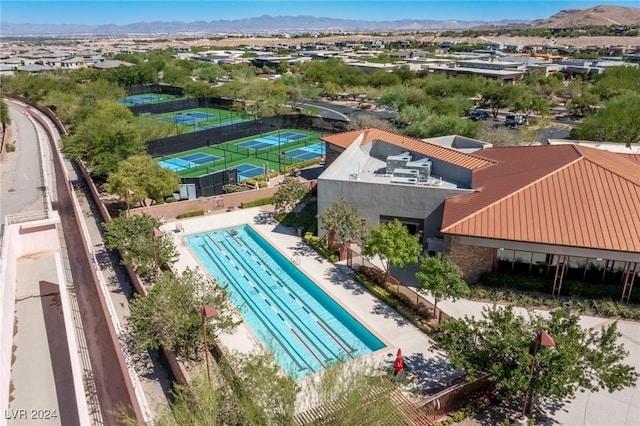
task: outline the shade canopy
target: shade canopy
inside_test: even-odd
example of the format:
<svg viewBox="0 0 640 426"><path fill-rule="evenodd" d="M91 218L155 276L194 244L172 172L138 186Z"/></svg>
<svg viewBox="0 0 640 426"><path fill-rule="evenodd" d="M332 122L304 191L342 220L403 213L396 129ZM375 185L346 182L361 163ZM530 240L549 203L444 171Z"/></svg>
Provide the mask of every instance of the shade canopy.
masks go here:
<svg viewBox="0 0 640 426"><path fill-rule="evenodd" d="M202 314L204 318L212 318L218 315L218 313L216 309L208 305L204 305L202 308Z"/></svg>

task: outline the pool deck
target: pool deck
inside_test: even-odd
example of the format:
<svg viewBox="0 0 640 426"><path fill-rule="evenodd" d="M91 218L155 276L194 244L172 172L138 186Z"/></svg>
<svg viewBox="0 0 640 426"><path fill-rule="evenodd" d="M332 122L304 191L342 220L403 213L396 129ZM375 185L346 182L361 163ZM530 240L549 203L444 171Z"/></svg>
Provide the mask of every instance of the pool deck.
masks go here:
<svg viewBox="0 0 640 426"><path fill-rule="evenodd" d="M380 339L387 347L363 357L369 365L391 367L398 349L402 349L405 363L411 379L411 385L418 391L436 388L452 379L445 356L433 349L433 341L413 325L350 278L351 269L344 265L335 265L327 261L301 239L294 230L275 223L268 213L262 212L260 208L246 209L171 222L164 225L162 230L173 236L180 255L175 267L176 271L182 271L188 267L203 269L182 238L188 235L245 224L250 224L262 236L289 259L320 287ZM226 349L250 352L261 347L258 339L247 325L243 324L233 334L220 336L221 346Z"/></svg>

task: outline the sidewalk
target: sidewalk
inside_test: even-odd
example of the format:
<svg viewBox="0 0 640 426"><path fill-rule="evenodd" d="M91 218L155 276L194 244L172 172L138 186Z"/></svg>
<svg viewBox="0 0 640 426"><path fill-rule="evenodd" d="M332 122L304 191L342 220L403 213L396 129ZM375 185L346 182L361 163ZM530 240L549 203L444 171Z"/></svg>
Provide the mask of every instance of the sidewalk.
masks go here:
<svg viewBox="0 0 640 426"><path fill-rule="evenodd" d="M640 381L633 387L610 393L606 391L578 393L575 398L560 409L552 411L552 407L546 407L549 418L550 424L603 426L635 426L640 425ZM624 361L640 372L640 322L618 320L618 330L622 335L618 340L630 354ZM481 317L483 308L494 304L462 299L457 301L443 300L438 303L438 309L455 318L462 318L466 316ZM407 284L402 293L415 295L417 283L415 276L416 268L407 267L405 271L391 271L394 277L404 280ZM597 329L608 326L616 320L613 319L582 315L579 322L584 328ZM482 413L476 417L476 423L463 422L462 425L493 425L496 418ZM543 310L534 310L538 315L545 316L550 315L551 311ZM433 298L423 292L419 293L433 304ZM516 312L526 315L527 310L523 308L515 308Z"/></svg>

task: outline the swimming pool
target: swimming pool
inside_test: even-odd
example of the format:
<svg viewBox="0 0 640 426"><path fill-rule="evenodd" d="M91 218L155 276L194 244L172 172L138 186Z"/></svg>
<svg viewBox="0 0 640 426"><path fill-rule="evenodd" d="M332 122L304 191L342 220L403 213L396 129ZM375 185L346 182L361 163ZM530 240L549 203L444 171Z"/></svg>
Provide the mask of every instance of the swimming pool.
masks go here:
<svg viewBox="0 0 640 426"><path fill-rule="evenodd" d="M207 270L220 284L226 285L230 299L265 346L269 348L284 371L295 379L320 371L338 362L353 359L384 348L385 345L288 260L260 236L248 225L188 236L185 240Z"/></svg>

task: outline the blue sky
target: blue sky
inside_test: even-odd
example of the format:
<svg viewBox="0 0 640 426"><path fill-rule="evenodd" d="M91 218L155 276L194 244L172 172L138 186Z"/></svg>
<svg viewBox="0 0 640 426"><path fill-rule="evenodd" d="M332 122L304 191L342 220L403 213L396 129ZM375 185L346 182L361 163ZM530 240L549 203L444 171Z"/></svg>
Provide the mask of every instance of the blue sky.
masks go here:
<svg viewBox="0 0 640 426"><path fill-rule="evenodd" d="M404 1L370 0L320 1L305 0L289 1L247 0L201 0L191 1L169 0L93 0L73 1L1 0L0 17L1 22L45 24L125 24L143 21L209 21L223 19L229 20L255 17L263 15L281 16L309 15L313 16L378 21L403 19L407 18L443 20L474 20L495 21L503 19L534 19L545 18L567 8L587 8L601 4L640 7L640 0L606 1L576 1L474 0L460 1L412 0Z"/></svg>

